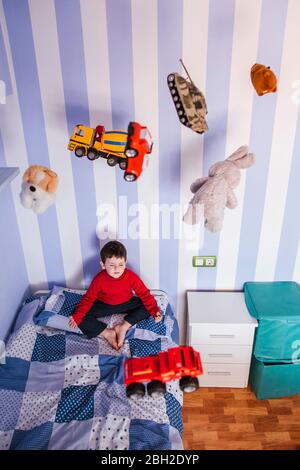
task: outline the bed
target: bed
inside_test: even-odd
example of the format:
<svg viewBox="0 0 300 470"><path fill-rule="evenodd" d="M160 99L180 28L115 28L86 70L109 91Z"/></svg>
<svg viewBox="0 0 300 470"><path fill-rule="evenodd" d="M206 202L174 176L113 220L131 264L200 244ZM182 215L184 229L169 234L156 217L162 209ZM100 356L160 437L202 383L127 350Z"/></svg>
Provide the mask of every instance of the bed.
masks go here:
<svg viewBox="0 0 300 470"><path fill-rule="evenodd" d="M152 450L182 449L182 394L177 381L168 382L165 396L154 398L147 395L142 400L134 401L127 398L123 378L123 366L125 358L154 355L178 344L178 325L165 293L161 291L152 291L163 315L163 321L156 324L152 318L140 322L129 330L124 346L120 351L116 351L102 338L87 339L79 330L75 331L68 328L68 318L78 303L84 291L55 286L50 293L39 293L25 300L6 345L6 361L0 368L0 450L29 449L34 450L51 449ZM122 315L114 315L103 319L110 327L121 321Z"/></svg>

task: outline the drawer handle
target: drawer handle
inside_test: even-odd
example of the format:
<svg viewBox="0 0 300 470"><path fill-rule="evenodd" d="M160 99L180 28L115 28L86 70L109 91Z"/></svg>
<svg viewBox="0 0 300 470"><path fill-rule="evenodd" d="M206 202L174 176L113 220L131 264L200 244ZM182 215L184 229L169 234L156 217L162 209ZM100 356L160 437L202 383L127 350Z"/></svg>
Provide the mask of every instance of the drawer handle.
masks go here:
<svg viewBox="0 0 300 470"><path fill-rule="evenodd" d="M231 374L232 373L228 371L224 371L222 372L209 372L206 374L211 375L215 375L230 376Z"/></svg>
<svg viewBox="0 0 300 470"><path fill-rule="evenodd" d="M229 334L210 334L209 336L212 338L229 338L231 339L235 337L235 335Z"/></svg>
<svg viewBox="0 0 300 470"><path fill-rule="evenodd" d="M232 354L231 354L227 353L229 354L223 353L225 354L208 354L209 357L231 357L234 355Z"/></svg>

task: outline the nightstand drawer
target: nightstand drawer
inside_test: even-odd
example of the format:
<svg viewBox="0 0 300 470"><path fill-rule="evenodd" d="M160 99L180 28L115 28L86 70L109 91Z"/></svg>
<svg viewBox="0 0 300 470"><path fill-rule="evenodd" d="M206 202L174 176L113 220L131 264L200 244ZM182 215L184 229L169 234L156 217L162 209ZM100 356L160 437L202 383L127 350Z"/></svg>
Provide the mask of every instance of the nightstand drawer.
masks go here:
<svg viewBox="0 0 300 470"><path fill-rule="evenodd" d="M190 325L189 338L189 344L229 344L252 345L255 328L250 325L218 324L212 324L204 323L200 325Z"/></svg>
<svg viewBox="0 0 300 470"><path fill-rule="evenodd" d="M249 370L249 364L211 364L203 363L203 375L199 377L199 381L200 387L223 387L242 388L247 387L248 382Z"/></svg>
<svg viewBox="0 0 300 470"><path fill-rule="evenodd" d="M191 344L195 349L200 352L201 360L204 363L220 363L249 364L251 359L252 349L252 345L233 345L203 344L205 345Z"/></svg>

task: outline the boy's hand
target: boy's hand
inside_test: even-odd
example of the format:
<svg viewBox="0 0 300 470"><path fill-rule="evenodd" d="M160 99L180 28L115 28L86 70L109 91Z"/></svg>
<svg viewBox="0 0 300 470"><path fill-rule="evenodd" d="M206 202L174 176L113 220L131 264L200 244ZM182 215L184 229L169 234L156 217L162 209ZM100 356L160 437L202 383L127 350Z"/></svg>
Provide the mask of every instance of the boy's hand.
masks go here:
<svg viewBox="0 0 300 470"><path fill-rule="evenodd" d="M68 323L71 328L75 328L77 327L77 323L74 321L73 316L70 316L69 319Z"/></svg>
<svg viewBox="0 0 300 470"><path fill-rule="evenodd" d="M160 312L157 312L154 318L155 323L156 322L160 322L163 318Z"/></svg>

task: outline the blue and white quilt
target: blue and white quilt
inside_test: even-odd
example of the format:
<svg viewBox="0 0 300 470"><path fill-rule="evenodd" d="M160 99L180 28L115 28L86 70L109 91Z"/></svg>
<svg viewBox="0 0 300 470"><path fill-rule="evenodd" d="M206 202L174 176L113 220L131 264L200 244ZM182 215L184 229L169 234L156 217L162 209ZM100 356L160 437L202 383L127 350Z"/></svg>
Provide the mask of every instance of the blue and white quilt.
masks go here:
<svg viewBox="0 0 300 470"><path fill-rule="evenodd" d="M48 296L34 296L26 300L19 314L13 331L7 343L5 364L0 365L0 449L64 449L155 450L182 449L182 394L177 381L168 383L166 396L159 398L145 397L137 402L128 400L123 382L123 366L125 358L152 355L178 344L178 326L165 293L151 290L163 314L163 321L156 324L152 318L140 322L129 330L123 348L117 352L102 338L87 339L84 335L68 331L67 320L84 292L56 286ZM114 315L103 319L110 327L121 321L124 315Z"/></svg>

